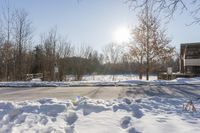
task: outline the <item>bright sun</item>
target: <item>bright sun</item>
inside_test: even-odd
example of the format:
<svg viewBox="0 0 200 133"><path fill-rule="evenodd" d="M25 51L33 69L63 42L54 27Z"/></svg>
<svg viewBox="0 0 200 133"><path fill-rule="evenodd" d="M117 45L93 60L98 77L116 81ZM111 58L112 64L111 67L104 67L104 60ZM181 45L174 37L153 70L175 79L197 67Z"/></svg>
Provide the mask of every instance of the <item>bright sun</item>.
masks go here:
<svg viewBox="0 0 200 133"><path fill-rule="evenodd" d="M115 42L120 44L125 43L126 43L130 40L131 36L130 31L127 27L119 27L114 31L113 36L114 43Z"/></svg>

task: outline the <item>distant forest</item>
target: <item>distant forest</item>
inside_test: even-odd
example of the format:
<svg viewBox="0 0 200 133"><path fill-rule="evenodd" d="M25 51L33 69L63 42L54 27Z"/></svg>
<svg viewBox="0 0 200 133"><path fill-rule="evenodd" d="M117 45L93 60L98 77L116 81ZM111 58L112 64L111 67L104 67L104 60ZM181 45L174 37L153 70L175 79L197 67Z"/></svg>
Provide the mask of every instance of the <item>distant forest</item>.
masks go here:
<svg viewBox="0 0 200 133"><path fill-rule="evenodd" d="M151 74L156 74L160 72L166 71L167 67L173 67L173 71L177 71L179 64L179 58L177 54L174 54L174 48L168 45L171 41L166 36L163 31L158 28L159 23L155 17L151 14L149 14L150 21L153 22L149 25L145 25L144 21L145 15L140 15L138 19L142 21L133 31L133 39L136 40L127 44L121 45L113 43L107 44L103 49L101 53L88 46L84 45L77 47L67 40L66 38L59 36L55 28L53 28L47 33L42 34L40 37L39 44L34 43L33 39L33 26L26 11L22 9L11 9L8 7L1 13L0 24L0 81L27 80L27 74L43 73L43 80L57 80L61 81L64 80L66 75L74 75L76 80L81 80L83 75L88 74L139 74L141 78L147 71ZM147 28L149 32L148 37L144 37ZM148 45L143 40L147 38ZM144 29L140 31L142 27Z"/></svg>

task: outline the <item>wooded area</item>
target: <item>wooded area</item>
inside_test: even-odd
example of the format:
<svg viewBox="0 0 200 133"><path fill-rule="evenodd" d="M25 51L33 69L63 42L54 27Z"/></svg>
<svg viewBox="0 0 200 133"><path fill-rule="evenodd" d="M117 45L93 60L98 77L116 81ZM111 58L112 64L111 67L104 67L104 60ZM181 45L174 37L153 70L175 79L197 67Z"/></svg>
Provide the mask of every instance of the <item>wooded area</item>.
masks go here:
<svg viewBox="0 0 200 133"><path fill-rule="evenodd" d="M39 44L34 43L33 39L33 27L32 22L29 18L28 13L22 9L11 9L7 4L1 14L0 23L0 81L26 80L26 75L28 74L43 73L43 80L57 80L61 81L64 80L66 75L74 75L76 80L80 80L84 74L90 74L94 73L99 74L140 74L140 79L143 74L147 73L147 81L149 73L153 73L156 74L161 71L166 71L167 66L173 67L174 71L178 70L178 56L175 56L175 52L174 48L170 46L170 40L167 36L164 29L160 26L159 21L150 10L145 7L140 14L138 18L139 20L139 25L132 29L132 41L124 46L111 42L113 43L108 44L103 48L102 53L96 51L92 48L85 45L78 47L69 42L66 38L59 36L59 35L54 27L47 33L41 34Z"/></svg>

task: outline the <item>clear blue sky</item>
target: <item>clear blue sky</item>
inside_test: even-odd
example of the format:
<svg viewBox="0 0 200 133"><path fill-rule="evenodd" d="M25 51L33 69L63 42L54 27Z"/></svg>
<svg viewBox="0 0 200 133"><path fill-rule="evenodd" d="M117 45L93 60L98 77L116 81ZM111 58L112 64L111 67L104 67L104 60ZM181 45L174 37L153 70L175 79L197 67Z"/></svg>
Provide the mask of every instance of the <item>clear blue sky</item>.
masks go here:
<svg viewBox="0 0 200 133"><path fill-rule="evenodd" d="M79 45L84 44L91 46L96 50L100 50L103 46L112 41L113 32L120 26L133 27L137 24L137 19L135 11L130 11L129 6L122 1L124 0L79 0L81 2L77 2L78 0L10 0L10 6L17 8L23 8L29 13L29 17L33 24L34 28L34 39L36 43L42 33L48 32L52 28L57 27L57 30L60 35L65 36L75 45ZM194 42L200 41L199 34L200 34L199 25L185 26L192 21L190 16L185 13L181 15L178 13L170 23L166 25L168 29L168 34L173 40L171 45L176 46L179 50L179 43ZM2 5L6 0L0 0Z"/></svg>

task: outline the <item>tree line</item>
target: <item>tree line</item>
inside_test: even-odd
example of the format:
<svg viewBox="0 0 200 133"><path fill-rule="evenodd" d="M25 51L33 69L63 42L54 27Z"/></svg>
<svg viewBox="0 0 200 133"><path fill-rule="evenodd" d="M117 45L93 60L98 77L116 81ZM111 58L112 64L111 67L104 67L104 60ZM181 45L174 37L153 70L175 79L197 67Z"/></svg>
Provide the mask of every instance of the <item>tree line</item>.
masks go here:
<svg viewBox="0 0 200 133"><path fill-rule="evenodd" d="M166 71L167 66L172 66L177 71L178 58L175 58L175 48L170 45L171 41L166 34L166 30L162 29L160 22L153 12L147 6L142 10L138 16L139 23L132 31L132 35L133 39L125 45L120 45L113 42L106 45L103 49L101 53L88 46L84 45L77 47L70 42L65 38L59 36L55 28L51 29L49 32L42 35L40 37L39 43L35 44L33 40L33 26L27 12L22 9L17 9L11 10L7 5L1 14L0 21L0 81L26 80L27 74L43 73L43 80L57 80L61 81L65 79L66 75L74 75L75 80L81 80L84 74L124 74L122 73L130 74L135 73L139 74L141 79L143 74L147 73L147 81L150 72L155 74L161 71Z"/></svg>

